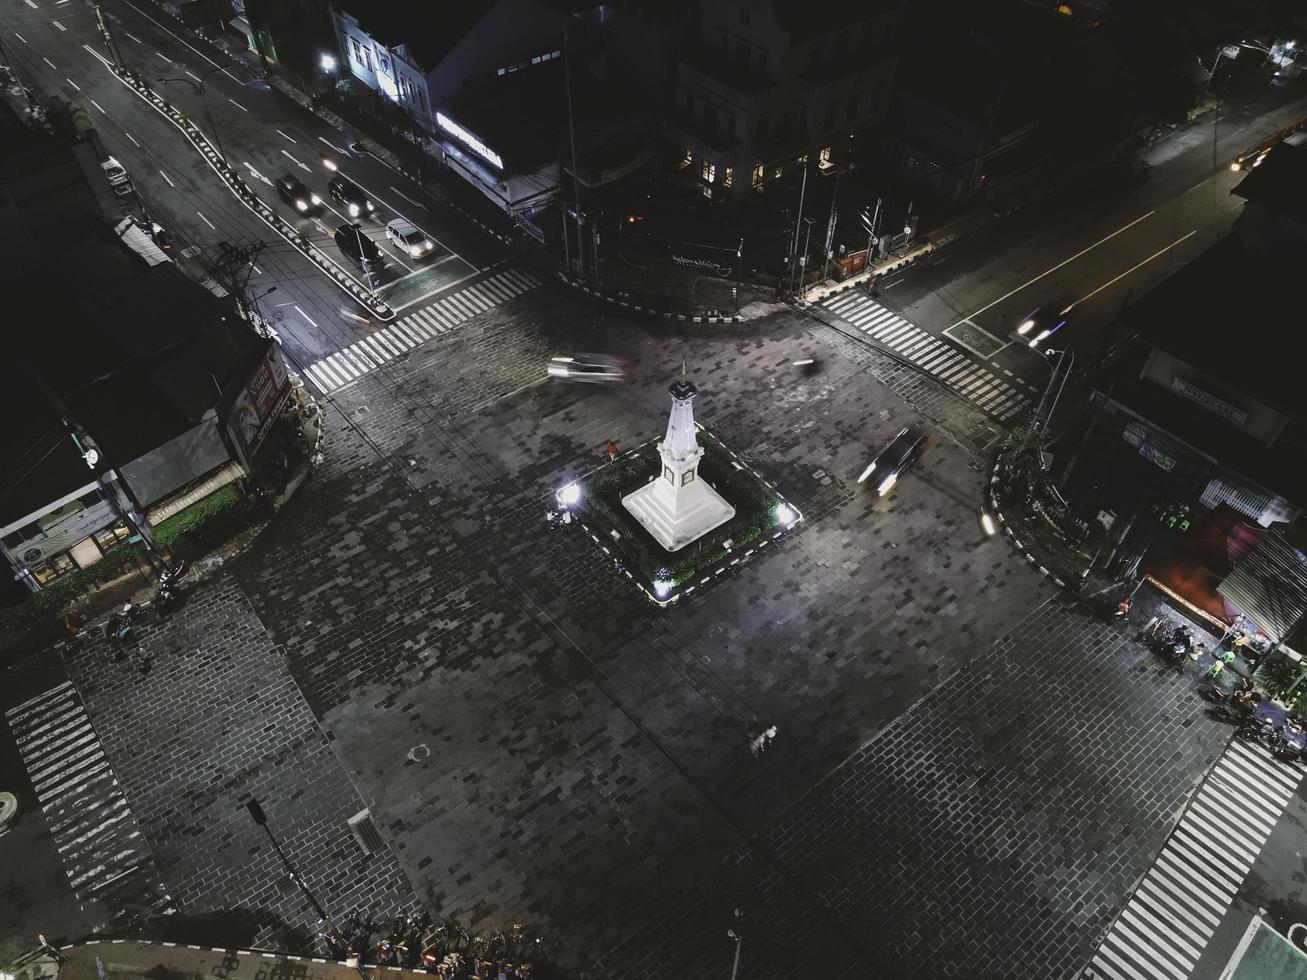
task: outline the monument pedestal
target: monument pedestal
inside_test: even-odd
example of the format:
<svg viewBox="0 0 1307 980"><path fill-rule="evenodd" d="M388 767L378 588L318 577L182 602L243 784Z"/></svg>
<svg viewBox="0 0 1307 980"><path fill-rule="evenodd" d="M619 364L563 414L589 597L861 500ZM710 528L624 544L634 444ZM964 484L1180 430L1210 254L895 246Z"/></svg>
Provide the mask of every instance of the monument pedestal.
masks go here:
<svg viewBox="0 0 1307 980"><path fill-rule="evenodd" d="M674 495L666 478L659 478L623 498L622 504L667 551L675 552L733 517L736 510L710 487L696 479Z"/></svg>
<svg viewBox="0 0 1307 980"><path fill-rule="evenodd" d="M698 444L691 402L698 390L684 375L668 389L673 401L665 438L658 445L662 469L661 476L622 498L622 504L667 551L675 552L733 517L735 513L734 507L698 478L697 468L704 451Z"/></svg>

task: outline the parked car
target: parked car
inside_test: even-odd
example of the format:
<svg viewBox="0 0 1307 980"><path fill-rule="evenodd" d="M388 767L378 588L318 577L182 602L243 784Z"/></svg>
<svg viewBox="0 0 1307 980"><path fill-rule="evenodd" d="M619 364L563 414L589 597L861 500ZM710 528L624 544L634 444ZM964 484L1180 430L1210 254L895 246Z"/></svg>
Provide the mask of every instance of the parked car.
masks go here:
<svg viewBox="0 0 1307 980"><path fill-rule="evenodd" d="M857 479L860 484L873 477L876 479L878 496L884 496L894 486L898 479L912 464L919 457L926 442L926 434L911 427L905 427L895 437L873 460Z"/></svg>
<svg viewBox="0 0 1307 980"><path fill-rule="evenodd" d="M340 174L336 174L329 182L329 192L332 199L345 208L351 217L358 217L363 214L369 214L376 210L373 203L359 186Z"/></svg>
<svg viewBox="0 0 1307 980"><path fill-rule="evenodd" d="M360 268L371 279L379 275L384 266L384 258L379 248L365 234L358 223L341 225L336 229L334 237L338 248Z"/></svg>
<svg viewBox="0 0 1307 980"><path fill-rule="evenodd" d="M624 369L622 360L607 355L588 353L578 353L568 356L555 356L550 361L547 369L548 377L571 381L604 383L619 382L624 379Z"/></svg>
<svg viewBox="0 0 1307 980"><path fill-rule="evenodd" d="M403 218L395 218L386 225L386 235L397 247L413 258L421 258L430 254L434 248L434 244L429 237L410 221Z"/></svg>
<svg viewBox="0 0 1307 980"><path fill-rule="evenodd" d="M291 174L282 174L274 182L277 193L283 202L294 207L297 211L303 214L308 214L319 209L323 203L320 197L310 191L300 179Z"/></svg>

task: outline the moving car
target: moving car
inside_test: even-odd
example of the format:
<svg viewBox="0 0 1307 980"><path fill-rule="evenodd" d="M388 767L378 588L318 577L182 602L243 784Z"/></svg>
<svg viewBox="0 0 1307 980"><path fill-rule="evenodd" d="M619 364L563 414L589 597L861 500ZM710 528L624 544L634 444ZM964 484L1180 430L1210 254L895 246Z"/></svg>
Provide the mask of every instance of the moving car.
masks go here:
<svg viewBox="0 0 1307 980"><path fill-rule="evenodd" d="M1016 335L1031 348L1035 348L1067 325L1070 314L1075 304L1063 298L1058 298L1031 311L1022 319L1016 328Z"/></svg>
<svg viewBox="0 0 1307 980"><path fill-rule="evenodd" d="M547 370L549 377L565 380L603 383L620 382L624 377L623 363L618 359L608 355L589 353L578 353L568 356L556 356L550 360Z"/></svg>
<svg viewBox="0 0 1307 980"><path fill-rule="evenodd" d="M277 193L283 202L294 207L300 214L307 214L320 208L322 201L317 195L311 192L301 180L291 174L282 174L274 182Z"/></svg>
<svg viewBox="0 0 1307 980"><path fill-rule="evenodd" d="M357 223L339 226L334 233L335 241L341 252L353 261L370 278L379 275L384 265L384 258L379 248L370 240Z"/></svg>
<svg viewBox="0 0 1307 980"><path fill-rule="evenodd" d="M331 179L328 186L331 198L345 208L351 217L357 217L363 214L373 213L375 206L359 186L340 174L336 174Z"/></svg>
<svg viewBox="0 0 1307 980"><path fill-rule="evenodd" d="M873 460L857 479L860 484L873 477L877 483L877 490L879 497L887 494L901 476L919 456L926 442L926 435L919 430L906 426L895 437Z"/></svg>
<svg viewBox="0 0 1307 980"><path fill-rule="evenodd" d="M397 247L413 258L421 258L431 253L434 247L433 243L416 225L404 218L395 218L386 225L386 235Z"/></svg>

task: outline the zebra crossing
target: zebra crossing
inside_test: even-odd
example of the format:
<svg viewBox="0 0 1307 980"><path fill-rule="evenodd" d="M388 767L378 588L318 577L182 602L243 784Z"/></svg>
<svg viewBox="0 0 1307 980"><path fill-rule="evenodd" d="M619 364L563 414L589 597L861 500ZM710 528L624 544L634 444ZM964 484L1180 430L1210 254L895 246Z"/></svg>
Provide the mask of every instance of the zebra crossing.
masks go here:
<svg viewBox="0 0 1307 980"><path fill-rule="evenodd" d="M873 300L860 290L850 289L829 298L821 305L837 316L916 365L993 416L1005 420L1029 407L1030 401L1026 395L943 340L914 325L902 317Z"/></svg>
<svg viewBox="0 0 1307 980"><path fill-rule="evenodd" d="M540 285L542 280L530 272L508 269L450 294L421 309L401 318L344 349L307 367L306 372L317 388L325 394L345 386L380 366L490 309L506 302Z"/></svg>
<svg viewBox="0 0 1307 980"><path fill-rule="evenodd" d="M172 911L172 904L161 884L150 852L107 759L77 690L67 681L5 712L5 716L44 814L72 889L82 903L100 902L116 912L148 908L157 914Z"/></svg>
<svg viewBox="0 0 1307 980"><path fill-rule="evenodd" d="M1107 935L1084 974L1084 980L1187 980L1296 788L1302 771L1236 739L1222 756Z"/></svg>

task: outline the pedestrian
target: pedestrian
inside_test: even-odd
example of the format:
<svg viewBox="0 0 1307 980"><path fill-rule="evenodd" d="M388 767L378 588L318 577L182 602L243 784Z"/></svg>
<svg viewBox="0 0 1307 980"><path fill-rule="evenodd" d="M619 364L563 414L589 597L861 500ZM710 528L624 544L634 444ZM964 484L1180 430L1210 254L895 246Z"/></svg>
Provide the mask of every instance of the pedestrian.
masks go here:
<svg viewBox="0 0 1307 980"><path fill-rule="evenodd" d="M1131 595L1127 593L1123 597L1118 605L1116 615L1122 617L1128 615L1132 604L1132 599Z"/></svg>
<svg viewBox="0 0 1307 980"><path fill-rule="evenodd" d="M86 621L85 615L75 608L71 608L66 614L65 633L70 638L76 637L81 634Z"/></svg>
<svg viewBox="0 0 1307 980"><path fill-rule="evenodd" d="M618 455L618 447L616 443L610 440L606 445L605 449L610 459L610 462L615 462Z"/></svg>
<svg viewBox="0 0 1307 980"><path fill-rule="evenodd" d="M39 945L42 949L54 958L56 962L62 965L66 962L66 957L64 957L58 949L48 942L43 934L38 934L37 937Z"/></svg>

